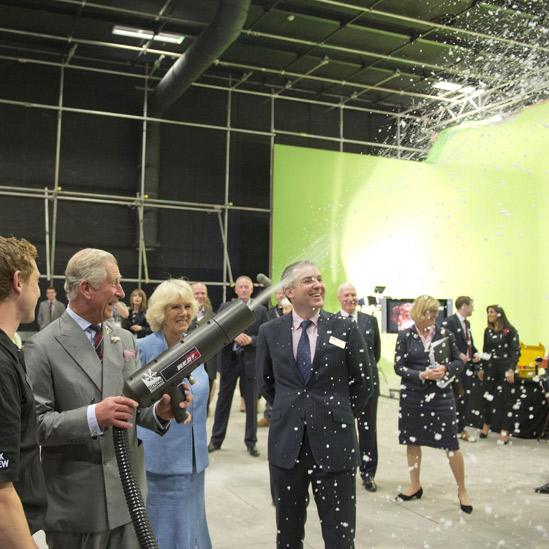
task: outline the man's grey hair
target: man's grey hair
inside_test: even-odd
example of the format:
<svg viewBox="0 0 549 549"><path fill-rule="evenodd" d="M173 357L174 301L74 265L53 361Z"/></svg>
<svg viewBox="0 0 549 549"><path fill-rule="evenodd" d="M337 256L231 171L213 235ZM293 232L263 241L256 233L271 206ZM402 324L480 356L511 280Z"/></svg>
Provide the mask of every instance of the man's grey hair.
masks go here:
<svg viewBox="0 0 549 549"><path fill-rule="evenodd" d="M87 248L79 251L70 258L65 271L65 278L64 289L69 301L73 300L78 296L80 282L84 280L88 281L92 287L96 288L106 279L107 275L105 264L108 260L116 264L116 258L110 253L100 249L91 248Z"/></svg>
<svg viewBox="0 0 549 549"><path fill-rule="evenodd" d="M356 291L356 287L351 283L347 281L341 284L340 285L337 290L337 294L335 295L339 295L343 290L347 288L351 288Z"/></svg>
<svg viewBox="0 0 549 549"><path fill-rule="evenodd" d="M285 267L282 273L281 278L282 286L283 288L292 287L296 282L298 277L297 273L304 267L318 267L315 263L309 260L302 260L293 263Z"/></svg>

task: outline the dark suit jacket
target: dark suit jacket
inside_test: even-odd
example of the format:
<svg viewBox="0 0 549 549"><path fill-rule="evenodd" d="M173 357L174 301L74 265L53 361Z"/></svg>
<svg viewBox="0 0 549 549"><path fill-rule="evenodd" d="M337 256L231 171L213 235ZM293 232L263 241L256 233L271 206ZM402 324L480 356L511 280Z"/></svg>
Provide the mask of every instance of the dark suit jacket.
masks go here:
<svg viewBox="0 0 549 549"><path fill-rule="evenodd" d="M379 375L377 365L380 359L381 353L381 347L379 327L377 320L374 316L357 311L357 323L359 330L365 341L368 347L369 353L372 360L372 376L374 387L374 393L372 394L379 396Z"/></svg>
<svg viewBox="0 0 549 549"><path fill-rule="evenodd" d="M467 354L468 346L466 337L460 321L457 314L453 314L441 323L445 327L454 334L459 351L464 354ZM469 321L466 318L465 320L471 339L472 349L473 353L478 352L474 344Z"/></svg>
<svg viewBox="0 0 549 549"><path fill-rule="evenodd" d="M260 325L267 321L267 311L264 306L258 305L255 310L255 322L243 332L252 337L252 343L243 347L242 351L243 355L245 374L247 378L256 379L256 369L255 365L256 351L256 341ZM218 370L222 375L225 370L231 367L232 352L233 348L232 342L223 348L217 356L218 362ZM225 302L220 307L217 313L219 313L232 302Z"/></svg>
<svg viewBox="0 0 549 549"><path fill-rule="evenodd" d="M313 373L307 384L303 383L293 354L292 337L292 314L285 315L260 326L257 348L257 367L261 392L273 407L269 432L269 462L276 466L287 469L294 467L303 440L305 423L309 441L316 463L325 471L335 472L354 469L358 465L359 457L354 418L360 414L373 390L372 377L372 364L366 344L357 327L351 320L322 311L319 317L318 334L313 363Z"/></svg>
<svg viewBox="0 0 549 549"><path fill-rule="evenodd" d="M278 307L273 307L268 309L267 314L267 319L270 320L280 317L282 314L281 309L278 309Z"/></svg>

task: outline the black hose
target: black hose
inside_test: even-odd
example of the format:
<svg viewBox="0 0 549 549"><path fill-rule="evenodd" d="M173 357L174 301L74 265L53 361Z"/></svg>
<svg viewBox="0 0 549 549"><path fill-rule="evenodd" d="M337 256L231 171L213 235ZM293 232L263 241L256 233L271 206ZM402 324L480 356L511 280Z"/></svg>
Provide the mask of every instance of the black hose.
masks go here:
<svg viewBox="0 0 549 549"><path fill-rule="evenodd" d="M114 448L121 480L129 512L141 549L159 549L157 541L153 533L140 489L136 480L135 473L128 454L128 438L126 430L114 427L113 432Z"/></svg>

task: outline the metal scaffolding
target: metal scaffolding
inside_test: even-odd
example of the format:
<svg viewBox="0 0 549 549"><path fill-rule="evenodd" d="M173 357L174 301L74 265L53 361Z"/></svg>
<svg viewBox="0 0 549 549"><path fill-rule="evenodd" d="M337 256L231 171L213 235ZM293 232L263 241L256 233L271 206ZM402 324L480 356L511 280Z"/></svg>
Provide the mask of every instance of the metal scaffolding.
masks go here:
<svg viewBox="0 0 549 549"><path fill-rule="evenodd" d="M144 220L144 211L151 208L200 212L217 215L223 249L222 268L223 275L222 280L204 281L207 285L223 287L223 300L227 297L227 289L234 282L228 246L229 211L258 212L268 214L272 223L272 208L257 208L230 203L230 158L232 134L239 133L268 137L270 145L270 188L272 204L272 186L274 147L278 135L339 143L339 150L343 152L345 143L396 151L397 156L404 152L422 154L422 150L411 147L403 147L399 143L391 144L344 138L344 111L384 115L390 120L409 119L413 121L418 120L417 115L395 113L349 105L343 99L338 103L283 95L274 85L268 93L237 87L241 82L235 83L231 82L226 86L198 83L193 85L203 88L212 89L226 94L227 112L225 123L220 125L151 117L147 111L147 96L151 88L150 83L159 79L148 74L140 75L54 62L0 56L0 59L52 66L59 69L59 88L57 104L51 104L0 98L0 103L27 109L56 111L57 117L54 177L52 181L39 188L0 184L0 196L7 196L42 200L44 204L44 238L46 253L46 273L42 276L50 281L63 278L62 274L55 272L56 244L60 202L76 202L128 206L136 209L138 242L137 253L137 278L123 278L128 282L134 282L140 286L145 283L158 283L162 281L149 278ZM63 116L66 112L94 116L133 120L141 123L140 178L137 191L133 196L67 191L62 188L60 180L61 152L61 139L63 127ZM211 203L167 200L151 198L146 193L145 174L147 131L149 123L176 125L226 132L225 159L224 203ZM106 73L117 76L143 79L143 114L131 114L101 110L70 107L64 103L65 74L67 69ZM275 127L276 104L280 101L300 102L306 105L316 105L339 110L337 137L303 132L286 131ZM263 97L270 101L270 127L268 131L252 130L234 126L231 121L234 93Z"/></svg>

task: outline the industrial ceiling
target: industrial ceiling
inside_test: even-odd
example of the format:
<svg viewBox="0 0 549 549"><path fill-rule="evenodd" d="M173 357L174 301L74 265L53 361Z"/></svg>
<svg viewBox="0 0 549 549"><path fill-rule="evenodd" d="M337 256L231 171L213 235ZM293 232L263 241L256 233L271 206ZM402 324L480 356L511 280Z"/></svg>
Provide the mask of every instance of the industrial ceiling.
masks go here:
<svg viewBox="0 0 549 549"><path fill-rule="evenodd" d="M547 26L548 4L546 0L348 0L252 0L243 27L236 39L206 69L192 85L237 89L245 92L368 109L415 120L417 124L400 138L420 147L432 132L463 119L491 116L546 98L548 86L549 31ZM0 1L0 60L62 66L148 79L152 90L179 57L183 56L215 17L222 0L95 0ZM113 35L114 27L138 30L144 37ZM180 44L162 41L163 32L185 37Z"/></svg>

